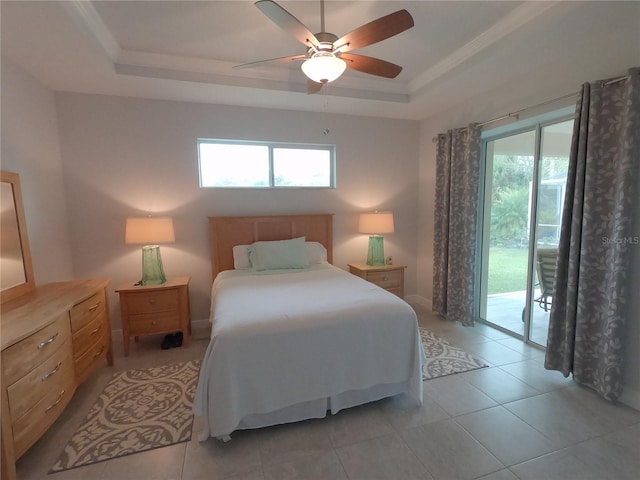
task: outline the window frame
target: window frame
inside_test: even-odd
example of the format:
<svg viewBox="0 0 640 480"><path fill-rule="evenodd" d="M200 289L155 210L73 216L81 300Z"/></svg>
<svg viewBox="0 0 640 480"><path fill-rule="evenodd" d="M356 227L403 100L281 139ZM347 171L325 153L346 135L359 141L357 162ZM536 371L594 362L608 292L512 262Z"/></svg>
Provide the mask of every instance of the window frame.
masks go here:
<svg viewBox="0 0 640 480"><path fill-rule="evenodd" d="M283 189L336 189L336 148L335 144L299 143L244 140L243 140L197 138L197 144L198 166L199 188L226 189L249 189L260 190ZM268 155L269 184L264 186L246 185L233 185L227 186L207 185L203 185L202 171L201 144L239 145L248 146L260 146L267 147ZM330 160L329 185L323 186L316 186L294 185L288 186L275 184L274 161L274 149L314 150L315 151L321 150L328 151L330 155Z"/></svg>
<svg viewBox="0 0 640 480"><path fill-rule="evenodd" d="M483 129L481 133L481 156L479 193L480 205L477 214L477 232L475 257L476 267L476 275L474 281L477 295L474 307L474 318L479 323L488 325L509 335L521 339L524 343L544 349L545 347L531 339L531 319L528 314L524 322L523 335L518 334L500 325L481 317L483 297L483 289L482 280L488 267L488 257L485 248L485 233L487 217L486 198L487 166L487 143L531 131L535 132L535 163L533 173L533 178L538 179L542 144L542 131L545 127L575 119L575 106L569 105L495 128ZM533 288L535 267L534 258L537 236L530 234L528 247L527 288L525 310L531 311L532 297L528 289ZM529 232L537 223L537 208L539 181L535 180L531 194L533 201L533 205L529 204L529 210L533 209L535 213L528 218L528 224Z"/></svg>

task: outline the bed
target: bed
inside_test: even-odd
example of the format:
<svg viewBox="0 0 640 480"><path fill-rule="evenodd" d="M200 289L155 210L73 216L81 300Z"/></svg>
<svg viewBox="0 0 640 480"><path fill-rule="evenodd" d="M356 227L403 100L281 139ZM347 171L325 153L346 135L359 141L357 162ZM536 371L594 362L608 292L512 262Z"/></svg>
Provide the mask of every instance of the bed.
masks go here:
<svg viewBox="0 0 640 480"><path fill-rule="evenodd" d="M285 215L250 217L209 217L213 277L211 308L211 339L203 360L193 408L195 415L202 417L203 430L199 438L202 442L210 436L228 441L233 431L324 417L344 409L399 394L406 394L417 405L422 404L422 367L424 356L415 313L409 305L397 296L332 265L332 215ZM282 261L294 263L287 268L277 268ZM279 254L287 258L277 260Z"/></svg>

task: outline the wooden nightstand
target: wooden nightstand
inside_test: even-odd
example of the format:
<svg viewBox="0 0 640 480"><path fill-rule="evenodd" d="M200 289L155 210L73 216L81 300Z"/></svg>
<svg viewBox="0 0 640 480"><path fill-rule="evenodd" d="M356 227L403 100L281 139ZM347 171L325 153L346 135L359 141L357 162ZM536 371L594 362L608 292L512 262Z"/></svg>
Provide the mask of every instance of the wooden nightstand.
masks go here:
<svg viewBox="0 0 640 480"><path fill-rule="evenodd" d="M370 266L364 263L352 263L348 265L350 273L351 273L379 286L404 299L404 275L405 265L396 265Z"/></svg>
<svg viewBox="0 0 640 480"><path fill-rule="evenodd" d="M169 278L164 284L159 285L139 286L134 286L132 282L121 285L115 291L119 293L121 310L124 348L125 357L129 355L129 337L133 335L137 341L137 336L152 334L183 332L183 346L187 347L191 332L188 284L190 280L189 276Z"/></svg>

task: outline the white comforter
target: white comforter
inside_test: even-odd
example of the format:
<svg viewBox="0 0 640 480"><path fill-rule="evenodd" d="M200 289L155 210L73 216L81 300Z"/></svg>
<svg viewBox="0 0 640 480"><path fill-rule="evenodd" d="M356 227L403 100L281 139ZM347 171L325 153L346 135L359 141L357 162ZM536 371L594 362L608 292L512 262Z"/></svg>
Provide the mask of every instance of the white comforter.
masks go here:
<svg viewBox="0 0 640 480"><path fill-rule="evenodd" d="M385 386L398 386L418 404L422 402L422 373L423 353L415 313L409 305L394 295L331 265L314 265L308 270L261 274L235 270L219 273L212 287L211 341L202 364L193 410L196 415L204 417L205 430L201 438L226 436L238 428L252 428L242 425L243 420L257 414L266 414L313 401L322 401L323 417L328 409L335 413L348 404L339 396L371 390L367 400L381 398Z"/></svg>

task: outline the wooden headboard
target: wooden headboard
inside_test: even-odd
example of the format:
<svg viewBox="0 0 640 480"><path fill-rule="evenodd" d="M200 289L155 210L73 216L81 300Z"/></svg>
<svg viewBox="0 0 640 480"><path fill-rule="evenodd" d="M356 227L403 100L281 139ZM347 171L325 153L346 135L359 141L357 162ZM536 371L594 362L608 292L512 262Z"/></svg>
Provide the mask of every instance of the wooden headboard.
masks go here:
<svg viewBox="0 0 640 480"><path fill-rule="evenodd" d="M213 279L221 271L234 269L233 255L232 248L237 245L248 245L258 241L285 240L305 236L307 241L317 241L324 245L327 250L327 259L329 263L333 263L333 235L332 226L333 214L310 214L304 215L248 216L209 217L210 243Z"/></svg>

